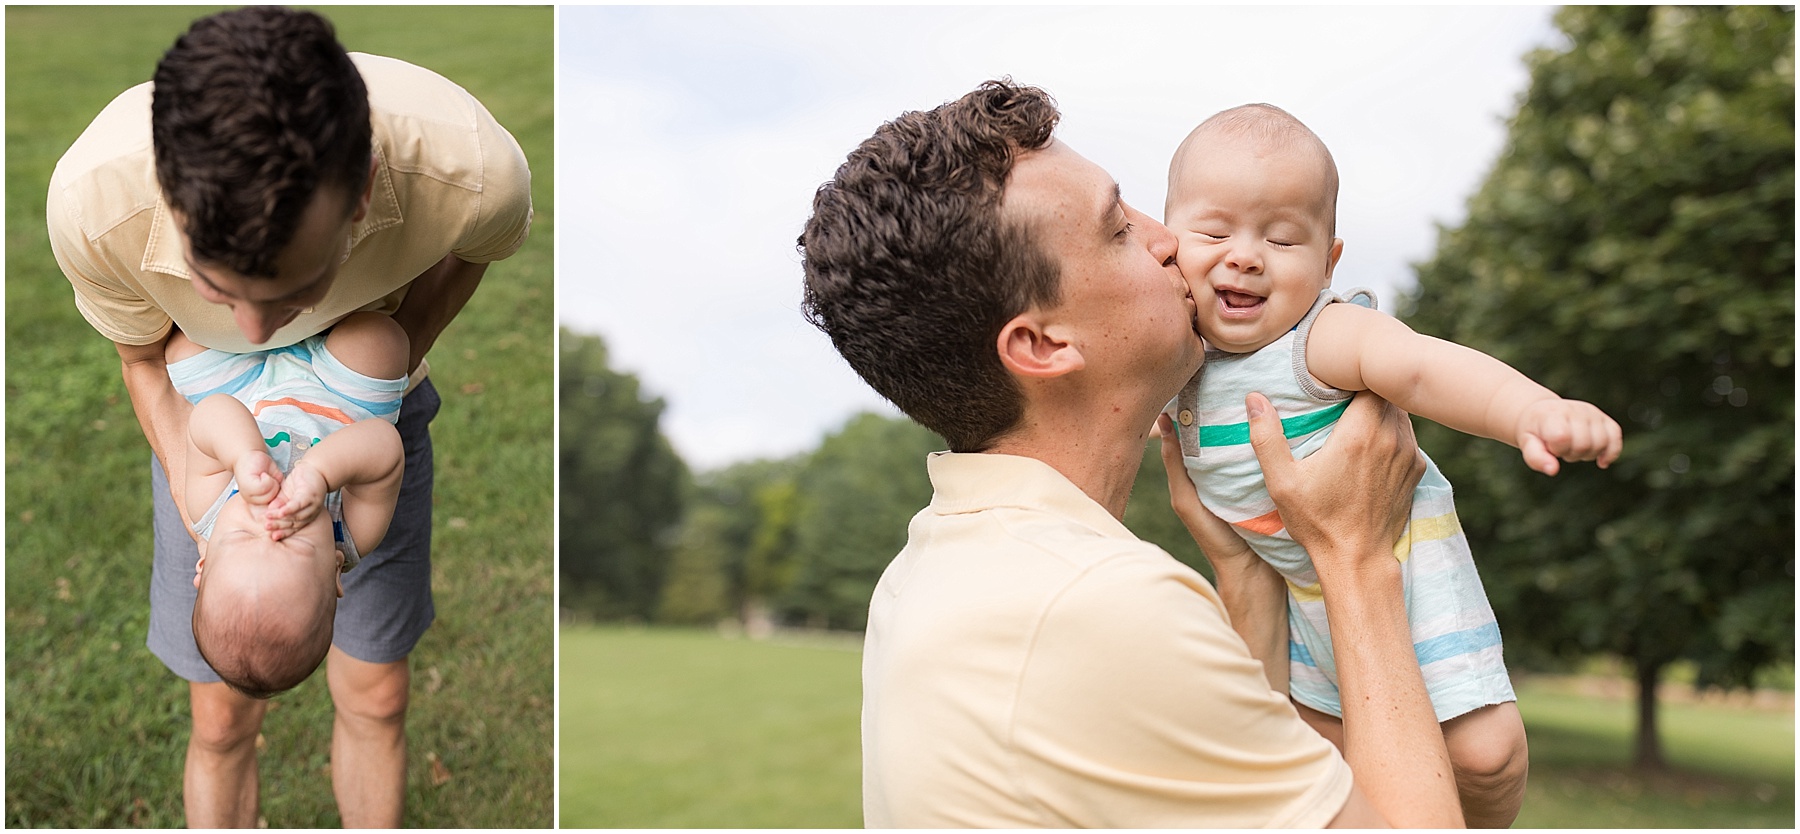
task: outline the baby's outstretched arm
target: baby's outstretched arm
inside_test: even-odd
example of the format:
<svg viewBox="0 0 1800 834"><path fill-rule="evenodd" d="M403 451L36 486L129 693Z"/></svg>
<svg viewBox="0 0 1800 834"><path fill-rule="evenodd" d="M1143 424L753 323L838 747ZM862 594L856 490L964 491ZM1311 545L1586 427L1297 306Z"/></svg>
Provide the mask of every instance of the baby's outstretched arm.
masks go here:
<svg viewBox="0 0 1800 834"><path fill-rule="evenodd" d="M186 480L190 514L197 519L203 515L232 476L236 478L239 491L251 505L266 505L279 494L283 477L267 452L267 446L253 417L242 403L228 395L216 394L203 399L189 416Z"/></svg>
<svg viewBox="0 0 1800 834"><path fill-rule="evenodd" d="M384 537L396 503L404 467L404 452L398 432L393 425L377 418L354 423L321 440L292 469L267 514L268 528L278 541L313 520L321 512L327 492L342 490L345 521L356 544L367 553Z"/></svg>
<svg viewBox="0 0 1800 834"><path fill-rule="evenodd" d="M1622 445L1621 429L1613 419L1589 403L1562 398L1502 362L1473 349L1417 333L1390 316L1351 304L1332 304L1320 314L1309 337L1306 360L1312 374L1327 385L1346 390L1371 390L1404 409L1457 430L1502 441L1521 449L1528 467L1546 474L1556 475L1562 461L1596 460L1603 469L1617 459Z"/></svg>

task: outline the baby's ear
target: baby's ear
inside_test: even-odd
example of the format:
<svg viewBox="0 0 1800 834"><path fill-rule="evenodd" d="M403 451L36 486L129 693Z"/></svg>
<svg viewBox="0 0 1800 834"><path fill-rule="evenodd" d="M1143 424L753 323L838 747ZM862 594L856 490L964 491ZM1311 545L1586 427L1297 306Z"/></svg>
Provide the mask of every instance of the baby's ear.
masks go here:
<svg viewBox="0 0 1800 834"><path fill-rule="evenodd" d="M1330 285L1334 274L1335 267L1341 258L1343 249L1343 240L1340 238L1334 238L1329 251L1326 277L1328 286Z"/></svg>
<svg viewBox="0 0 1800 834"><path fill-rule="evenodd" d="M200 585L200 581L204 565L207 542L203 540L197 542L197 547L201 556L196 563L193 581L194 586L197 590Z"/></svg>

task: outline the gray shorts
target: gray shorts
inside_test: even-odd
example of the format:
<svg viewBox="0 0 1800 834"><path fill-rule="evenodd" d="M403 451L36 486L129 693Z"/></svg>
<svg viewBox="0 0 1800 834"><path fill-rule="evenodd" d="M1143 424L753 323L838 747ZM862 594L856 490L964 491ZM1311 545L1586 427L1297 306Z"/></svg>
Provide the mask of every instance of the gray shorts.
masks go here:
<svg viewBox="0 0 1800 834"><path fill-rule="evenodd" d="M405 451L405 471L393 520L380 546L343 577L344 592L334 622L333 645L358 660L381 664L406 658L435 617L430 584L430 552L433 469L429 425L441 402L429 378L404 397L397 425ZM151 582L151 607L147 647L176 675L199 684L221 680L200 656L193 639L191 622L196 593L192 583L198 554L171 496L163 467L152 457L154 560Z"/></svg>

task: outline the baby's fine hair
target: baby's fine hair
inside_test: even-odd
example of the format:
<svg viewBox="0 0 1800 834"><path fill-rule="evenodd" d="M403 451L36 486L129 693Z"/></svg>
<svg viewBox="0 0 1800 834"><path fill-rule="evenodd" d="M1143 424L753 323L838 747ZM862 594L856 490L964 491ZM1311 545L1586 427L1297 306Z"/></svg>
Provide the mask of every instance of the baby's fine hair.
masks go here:
<svg viewBox="0 0 1800 834"><path fill-rule="evenodd" d="M312 674L323 661L331 645L337 598L335 592L322 592L316 602L304 600L244 600L221 595L224 591L208 594L204 581L195 602L192 624L195 643L205 661L231 689L253 698L266 699L297 686ZM298 617L283 617L265 607L271 604L311 605Z"/></svg>
<svg viewBox="0 0 1800 834"><path fill-rule="evenodd" d="M1245 139L1262 145L1282 148L1298 146L1315 151L1321 160L1329 212L1328 227L1330 235L1335 237L1335 219L1339 182L1338 168L1328 148L1318 136L1300 120L1281 108L1265 103L1250 103L1227 109L1209 117L1192 130L1177 149L1171 161L1169 175L1169 189L1172 194L1177 186L1177 175L1200 138L1221 135Z"/></svg>

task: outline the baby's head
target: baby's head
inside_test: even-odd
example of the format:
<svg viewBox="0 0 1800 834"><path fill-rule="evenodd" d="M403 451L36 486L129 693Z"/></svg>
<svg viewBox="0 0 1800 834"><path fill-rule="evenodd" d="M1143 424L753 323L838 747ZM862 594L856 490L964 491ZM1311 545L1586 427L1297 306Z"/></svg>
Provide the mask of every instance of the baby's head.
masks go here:
<svg viewBox="0 0 1800 834"><path fill-rule="evenodd" d="M324 513L290 536L274 542L264 528L260 509L246 504L241 495L232 497L221 511L196 571L197 594L192 622L196 645L209 665L232 688L251 697L266 698L300 684L317 668L331 646L333 621L341 588L339 569L341 558L334 546L330 519Z"/></svg>
<svg viewBox="0 0 1800 834"><path fill-rule="evenodd" d="M1217 113L1193 130L1178 148L1171 163L1164 222L1179 240L1177 262L1197 301L1201 333L1212 347L1235 353L1249 352L1271 343L1299 323L1329 280L1343 246L1334 236L1338 175L1329 151L1314 133L1286 112L1266 104L1250 104Z"/></svg>

